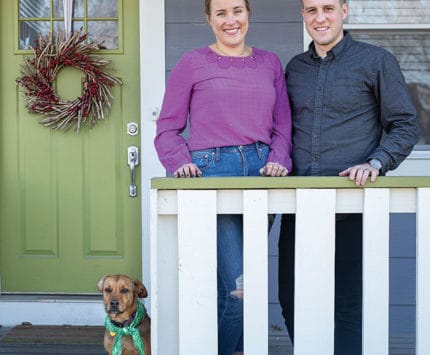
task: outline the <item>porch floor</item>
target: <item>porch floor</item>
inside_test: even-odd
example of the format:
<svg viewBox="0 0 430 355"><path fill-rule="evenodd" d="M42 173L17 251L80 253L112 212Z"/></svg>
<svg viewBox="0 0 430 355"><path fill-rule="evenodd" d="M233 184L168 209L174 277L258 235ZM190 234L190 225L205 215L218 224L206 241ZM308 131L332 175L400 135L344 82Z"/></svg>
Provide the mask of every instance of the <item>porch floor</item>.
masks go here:
<svg viewBox="0 0 430 355"><path fill-rule="evenodd" d="M12 328L0 326L0 354L52 354L56 355L71 354L106 354L103 347L103 341L104 327L98 326L40 326L23 325ZM269 335L269 355L293 355L291 344L288 335L283 332L275 332L271 331ZM410 336L396 336L390 338L390 355L415 355L415 349L414 338Z"/></svg>

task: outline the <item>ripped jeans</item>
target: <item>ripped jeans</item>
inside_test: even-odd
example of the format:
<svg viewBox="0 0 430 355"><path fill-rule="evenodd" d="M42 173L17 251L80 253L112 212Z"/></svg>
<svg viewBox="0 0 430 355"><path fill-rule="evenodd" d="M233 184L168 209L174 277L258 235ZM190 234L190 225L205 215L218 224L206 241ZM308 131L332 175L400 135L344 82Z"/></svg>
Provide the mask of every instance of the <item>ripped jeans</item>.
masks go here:
<svg viewBox="0 0 430 355"><path fill-rule="evenodd" d="M218 355L231 355L235 352L243 351L243 219L242 215L218 215L217 221L218 297ZM243 176L259 176L259 171L266 163L269 152L269 147L261 142L242 146L236 146L206 149L191 152L192 159L202 172L202 177Z"/></svg>

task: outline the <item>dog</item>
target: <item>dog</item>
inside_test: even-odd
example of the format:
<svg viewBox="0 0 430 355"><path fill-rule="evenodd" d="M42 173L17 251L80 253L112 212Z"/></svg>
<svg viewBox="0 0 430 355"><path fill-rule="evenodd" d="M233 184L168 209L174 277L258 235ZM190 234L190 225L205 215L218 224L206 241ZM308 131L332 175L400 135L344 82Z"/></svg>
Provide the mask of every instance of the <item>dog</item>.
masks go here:
<svg viewBox="0 0 430 355"><path fill-rule="evenodd" d="M121 354L130 355L134 354L138 355L142 353L138 349L142 344L131 336L123 334L123 330L132 328L138 330L138 333L143 343L144 355L151 355L150 330L151 324L151 320L147 313L143 304L144 303L138 299L147 297L147 290L141 281L133 279L125 275L105 275L98 283L97 288L103 295L104 306L107 316L105 324L106 328L104 336L104 347L108 354L116 355L120 353L117 346L123 349ZM119 335L118 344L116 342ZM138 321L139 317L143 319Z"/></svg>

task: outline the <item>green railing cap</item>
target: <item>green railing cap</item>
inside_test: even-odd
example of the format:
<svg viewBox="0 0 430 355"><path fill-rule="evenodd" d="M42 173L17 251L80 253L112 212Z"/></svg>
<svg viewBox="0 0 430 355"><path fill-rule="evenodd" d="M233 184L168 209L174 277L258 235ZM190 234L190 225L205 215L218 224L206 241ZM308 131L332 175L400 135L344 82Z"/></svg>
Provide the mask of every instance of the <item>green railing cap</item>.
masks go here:
<svg viewBox="0 0 430 355"><path fill-rule="evenodd" d="M153 178L151 181L151 188L162 190L181 190L185 189L189 190L210 189L277 189L300 188L362 188L364 187L357 187L354 182L345 177L207 177L203 178ZM403 176L386 176L382 177L378 177L376 182L372 183L368 180L364 188L407 188L430 187L430 176L413 176L409 177Z"/></svg>

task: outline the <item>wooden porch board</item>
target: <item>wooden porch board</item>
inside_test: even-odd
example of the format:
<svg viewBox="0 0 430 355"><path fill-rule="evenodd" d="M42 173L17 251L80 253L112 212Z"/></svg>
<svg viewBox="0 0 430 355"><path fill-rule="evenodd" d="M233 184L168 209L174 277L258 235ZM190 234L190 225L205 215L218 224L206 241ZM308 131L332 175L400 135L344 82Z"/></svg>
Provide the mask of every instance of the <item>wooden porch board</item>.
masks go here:
<svg viewBox="0 0 430 355"><path fill-rule="evenodd" d="M106 354L103 347L103 339L104 327L82 327L60 326L31 326L26 329L21 329L24 328L20 326L13 328L0 328L0 354L53 354L57 355L68 354ZM269 355L293 355L291 343L287 333L280 331L269 331ZM413 336L405 335L390 336L390 355L415 355L415 340Z"/></svg>
<svg viewBox="0 0 430 355"><path fill-rule="evenodd" d="M409 335L391 335L389 341L389 355L415 355L415 340L413 336ZM269 355L293 355L293 351L291 343L288 334L285 332L275 332L271 331L273 332L269 332Z"/></svg>
<svg viewBox="0 0 430 355"><path fill-rule="evenodd" d="M24 355L40 354L65 355L83 354L88 355L106 355L106 351L104 349L102 345L78 344L71 345L59 344L31 343L4 343L0 342L0 354L5 355L15 355L19 354Z"/></svg>
<svg viewBox="0 0 430 355"><path fill-rule="evenodd" d="M57 355L70 354L86 354L90 355L101 354L106 354L103 345L104 326L42 326L20 325L12 328L0 328L0 354L4 355L7 354L53 354Z"/></svg>
<svg viewBox="0 0 430 355"><path fill-rule="evenodd" d="M4 334L0 338L0 342L19 343L38 343L77 344L81 343L86 344L93 344L98 345L103 344L104 326L47 326L18 325L12 328L5 328L0 334Z"/></svg>

